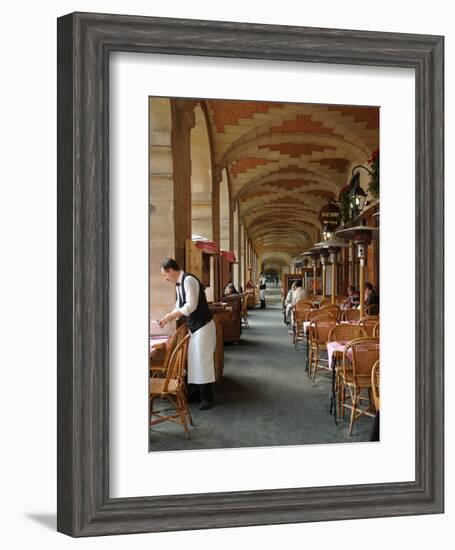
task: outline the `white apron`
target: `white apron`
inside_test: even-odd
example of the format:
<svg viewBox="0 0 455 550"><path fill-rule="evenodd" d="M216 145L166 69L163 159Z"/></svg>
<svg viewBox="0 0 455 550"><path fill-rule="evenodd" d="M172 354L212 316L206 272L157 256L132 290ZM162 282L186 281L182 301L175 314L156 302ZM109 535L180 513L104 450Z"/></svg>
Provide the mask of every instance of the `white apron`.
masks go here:
<svg viewBox="0 0 455 550"><path fill-rule="evenodd" d="M214 382L215 380L214 354L216 346L216 327L213 318L211 321L190 335L188 351L188 384L204 384Z"/></svg>

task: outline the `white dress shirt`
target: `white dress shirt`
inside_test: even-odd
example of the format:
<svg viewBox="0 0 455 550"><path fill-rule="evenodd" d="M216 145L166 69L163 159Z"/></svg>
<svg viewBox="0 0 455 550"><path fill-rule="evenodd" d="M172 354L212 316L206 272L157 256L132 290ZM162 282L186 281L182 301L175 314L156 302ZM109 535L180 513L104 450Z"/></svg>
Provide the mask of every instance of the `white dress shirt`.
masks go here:
<svg viewBox="0 0 455 550"><path fill-rule="evenodd" d="M184 282L184 289L186 297L186 303L181 307L179 307L179 296L182 296L181 290L181 286L177 286L176 285L177 298L175 307L173 312L180 311L183 315L188 316L196 310L198 304L199 292L199 284L196 278L188 274ZM179 277L177 282L181 285L184 273L181 269Z"/></svg>
<svg viewBox="0 0 455 550"><path fill-rule="evenodd" d="M294 305L299 301L301 300L309 297L309 293L307 289L305 289L302 287L297 287L295 291L294 289L292 303Z"/></svg>

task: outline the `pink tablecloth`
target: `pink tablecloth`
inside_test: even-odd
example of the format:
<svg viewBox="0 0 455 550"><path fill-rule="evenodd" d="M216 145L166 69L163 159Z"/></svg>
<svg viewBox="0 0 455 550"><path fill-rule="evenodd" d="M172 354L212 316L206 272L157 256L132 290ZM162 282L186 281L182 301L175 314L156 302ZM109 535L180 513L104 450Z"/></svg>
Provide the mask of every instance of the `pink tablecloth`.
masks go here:
<svg viewBox="0 0 455 550"><path fill-rule="evenodd" d="M335 352L339 352L342 354L346 345L347 342L341 342L333 341L331 342L327 342L326 347L327 345L328 357L328 363L332 368L332 361L333 353ZM351 349L348 354L348 358L351 354Z"/></svg>
<svg viewBox="0 0 455 550"><path fill-rule="evenodd" d="M166 336L160 335L158 336L150 336L149 343L150 354L152 354L159 349L162 349L167 343L169 339L169 336Z"/></svg>

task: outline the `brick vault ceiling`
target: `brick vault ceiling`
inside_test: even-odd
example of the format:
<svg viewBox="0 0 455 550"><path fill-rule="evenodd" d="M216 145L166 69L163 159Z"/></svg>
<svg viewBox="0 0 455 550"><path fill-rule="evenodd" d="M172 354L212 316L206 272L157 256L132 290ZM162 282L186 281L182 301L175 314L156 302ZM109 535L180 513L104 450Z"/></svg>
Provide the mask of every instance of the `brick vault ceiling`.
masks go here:
<svg viewBox="0 0 455 550"><path fill-rule="evenodd" d="M218 167L228 169L231 198L239 203L246 230L257 253L278 250L294 255L309 247L319 226L318 217L319 211L329 198L337 198L340 189L349 181L351 164L366 162L379 144L379 107L301 104L224 100L205 100L213 143L214 162Z"/></svg>

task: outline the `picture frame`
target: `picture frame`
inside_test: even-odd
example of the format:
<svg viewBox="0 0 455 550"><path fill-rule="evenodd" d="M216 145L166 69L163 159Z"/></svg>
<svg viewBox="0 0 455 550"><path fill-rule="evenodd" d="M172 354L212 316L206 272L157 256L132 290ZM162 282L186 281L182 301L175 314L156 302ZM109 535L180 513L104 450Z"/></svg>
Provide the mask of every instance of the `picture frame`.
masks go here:
<svg viewBox="0 0 455 550"><path fill-rule="evenodd" d="M444 152L444 37L436 36L117 15L74 13L58 18L58 327L58 453L57 530L73 537L319 521L439 513L444 511L444 422L443 411L444 297L442 290L444 278ZM415 481L356 485L123 498L109 497L109 152L109 53L116 51L375 66L412 68L415 72L416 92L416 305L415 425L416 429Z"/></svg>

